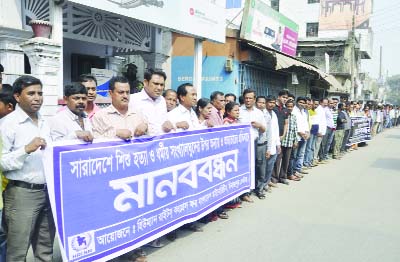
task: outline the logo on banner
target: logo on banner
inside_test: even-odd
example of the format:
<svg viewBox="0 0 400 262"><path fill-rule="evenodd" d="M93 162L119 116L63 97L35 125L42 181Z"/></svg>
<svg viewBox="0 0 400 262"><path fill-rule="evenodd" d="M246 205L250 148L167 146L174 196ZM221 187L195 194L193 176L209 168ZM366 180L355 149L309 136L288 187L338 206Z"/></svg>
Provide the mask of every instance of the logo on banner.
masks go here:
<svg viewBox="0 0 400 262"><path fill-rule="evenodd" d="M71 261L72 260L95 252L95 250L94 231L90 231L88 232L83 233L68 238L69 256Z"/></svg>

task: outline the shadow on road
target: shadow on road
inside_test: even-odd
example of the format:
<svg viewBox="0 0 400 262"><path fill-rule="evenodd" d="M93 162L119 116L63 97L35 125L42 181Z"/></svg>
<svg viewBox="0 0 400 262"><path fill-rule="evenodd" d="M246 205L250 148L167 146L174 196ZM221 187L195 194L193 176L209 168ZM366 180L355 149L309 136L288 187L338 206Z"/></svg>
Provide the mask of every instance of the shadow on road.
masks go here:
<svg viewBox="0 0 400 262"><path fill-rule="evenodd" d="M400 159L392 158L380 158L382 159L378 159L370 166L377 168L387 169L396 170L400 171ZM400 136L399 137L400 139Z"/></svg>

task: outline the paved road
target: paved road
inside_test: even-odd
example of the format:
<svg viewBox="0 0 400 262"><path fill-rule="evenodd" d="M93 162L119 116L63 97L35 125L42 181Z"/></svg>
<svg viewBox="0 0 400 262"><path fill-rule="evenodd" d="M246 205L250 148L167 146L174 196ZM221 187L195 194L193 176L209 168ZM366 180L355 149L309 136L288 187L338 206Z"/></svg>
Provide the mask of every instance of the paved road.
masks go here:
<svg viewBox="0 0 400 262"><path fill-rule="evenodd" d="M244 208L232 211L229 220L219 220L204 226L204 233L179 233L184 236L173 242L165 241L166 246L148 255L148 262L179 262L183 261L198 262L215 262L219 261L242 262L252 261L257 262L271 261L278 262L323 262L333 261L368 262L396 262L400 260L400 129L391 129L380 135L366 147L347 154L341 161L333 160L328 164L314 168L301 182L293 182L288 186L282 185L267 196L266 200L259 200L252 204L245 204Z"/></svg>
<svg viewBox="0 0 400 262"><path fill-rule="evenodd" d="M367 146L348 154L341 161L331 160L329 164L316 167L300 182L292 182L289 186L281 185L263 200L257 200L252 204L244 203L243 208L229 212L230 219L213 222L203 227L204 232L198 234L179 230L179 237L174 243L164 239L166 246L160 249L147 249L149 262L218 262L222 261L239 262L262 262L266 261L281 262L348 262L378 262L400 262L400 256L400 182L400 129L391 129L380 135Z"/></svg>

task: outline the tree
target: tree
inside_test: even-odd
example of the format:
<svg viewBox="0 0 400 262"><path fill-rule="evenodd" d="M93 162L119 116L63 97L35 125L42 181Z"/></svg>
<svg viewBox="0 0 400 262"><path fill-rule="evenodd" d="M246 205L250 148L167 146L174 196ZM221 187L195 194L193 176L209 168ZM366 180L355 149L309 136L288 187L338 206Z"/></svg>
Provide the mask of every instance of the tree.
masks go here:
<svg viewBox="0 0 400 262"><path fill-rule="evenodd" d="M392 104L399 105L400 105L400 75L395 75L393 76L388 78L387 80L387 84L389 87L389 89L387 95L387 101Z"/></svg>

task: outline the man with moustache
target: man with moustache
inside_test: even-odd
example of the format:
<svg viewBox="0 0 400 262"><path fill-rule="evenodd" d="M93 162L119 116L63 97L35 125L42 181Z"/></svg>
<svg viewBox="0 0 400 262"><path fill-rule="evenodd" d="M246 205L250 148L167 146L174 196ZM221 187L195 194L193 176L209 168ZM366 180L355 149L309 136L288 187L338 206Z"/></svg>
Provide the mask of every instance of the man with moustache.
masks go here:
<svg viewBox="0 0 400 262"><path fill-rule="evenodd" d="M165 100L162 95L164 90L165 84L167 77L165 73L161 70L157 69L148 69L145 73L143 82L144 86L142 90L138 93L132 94L130 97L129 108L134 112L142 114L148 124L148 135L158 135L170 132L173 128L172 123L168 121L167 112L167 108Z"/></svg>
<svg viewBox="0 0 400 262"><path fill-rule="evenodd" d="M297 125L298 139L298 146L292 152L290 168L290 175L294 175L301 178L306 172L302 170L305 150L306 146L307 139L309 138L309 125L307 117L307 113L305 111L306 104L307 98L305 97L298 97L296 100L296 105L293 110L292 114L296 116Z"/></svg>
<svg viewBox="0 0 400 262"><path fill-rule="evenodd" d="M266 113L270 119L270 126L268 126L267 131L268 142L266 154L267 163L266 164L266 178L265 182L266 184L264 188L268 190L268 186L272 186L272 187L276 186L275 184L282 180L277 176L275 181L271 181L273 169L274 169L276 160L278 155L280 155L281 151L281 140L279 130L278 118L276 114L273 109L275 108L276 104L276 98L270 95L266 97Z"/></svg>
<svg viewBox="0 0 400 262"><path fill-rule="evenodd" d="M297 123L296 116L292 112L294 108L294 101L289 99L286 103L286 107L288 111L288 130L285 136L281 142L282 158L282 163L280 171L280 176L279 176L281 180L278 182L288 185L289 183L287 179L295 181L300 181L300 178L292 174L289 174L288 171L292 149L296 149L298 144L297 135Z"/></svg>
<svg viewBox="0 0 400 262"><path fill-rule="evenodd" d="M24 261L31 245L36 261L52 261L53 245L55 233L55 227L48 195L41 152L51 140L49 127L47 122L39 113L43 100L42 82L33 76L21 76L13 83L14 96L18 104L15 110L4 118L2 126L1 138L3 143L0 165L4 175L10 180L4 194L4 207L5 223L7 231L7 262Z"/></svg>
<svg viewBox="0 0 400 262"><path fill-rule="evenodd" d="M240 106L240 111L239 122L242 123L249 124L252 126L251 131L251 136L254 141L255 145L255 169L256 187L254 191L256 195L259 199L265 199L265 195L263 192L265 184L265 169L267 142L262 134L266 131L267 124L264 115L261 110L260 110L255 107L256 97L256 91L252 89L246 89L243 91L244 105ZM252 200L246 195L242 198L246 201L250 201Z"/></svg>
<svg viewBox="0 0 400 262"><path fill-rule="evenodd" d="M97 81L95 77L91 75L87 74L86 74L79 76L79 82L86 87L87 91L87 101L85 111L89 120L91 120L96 112L98 112L101 108L96 105L95 102L97 95Z"/></svg>
<svg viewBox="0 0 400 262"><path fill-rule="evenodd" d="M223 125L223 117L225 106L225 100L224 93L223 93L219 91L214 91L210 96L210 100L212 105L210 117L208 121L213 127Z"/></svg>
<svg viewBox="0 0 400 262"><path fill-rule="evenodd" d="M92 121L93 129L93 133L95 137L115 138L116 137L125 140L130 140L133 136L138 137L147 134L148 125L142 114L132 111L129 107L130 93L130 89L128 81L125 77L120 76L111 78L109 85L109 93L112 100L112 104L96 113Z"/></svg>
<svg viewBox="0 0 400 262"><path fill-rule="evenodd" d="M80 83L74 83L74 84L64 86L64 99L67 104L66 109L57 113L55 116L50 119L51 136L53 141L71 139L79 139L88 142L93 142L92 125L85 112L88 99L88 92L85 86Z"/></svg>

